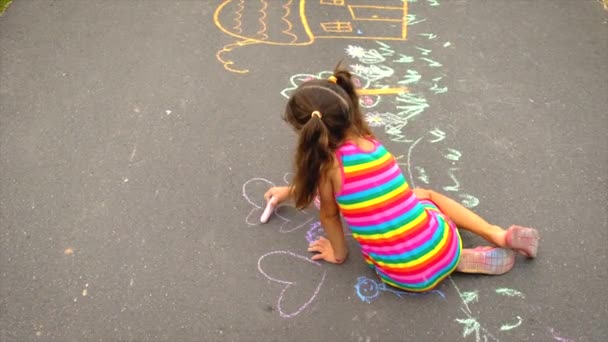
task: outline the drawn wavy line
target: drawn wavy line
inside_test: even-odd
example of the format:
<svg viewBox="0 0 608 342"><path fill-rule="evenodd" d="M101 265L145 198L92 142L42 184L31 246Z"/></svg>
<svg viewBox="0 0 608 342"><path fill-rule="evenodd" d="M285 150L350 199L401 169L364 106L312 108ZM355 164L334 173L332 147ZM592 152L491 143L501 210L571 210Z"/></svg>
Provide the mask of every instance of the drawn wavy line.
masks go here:
<svg viewBox="0 0 608 342"><path fill-rule="evenodd" d="M241 19L242 17L242 12L244 9L244 0L240 0L238 5L239 7L235 13L238 16L234 18L234 20L236 23L236 24L233 28L238 34L242 33L242 27L241 29L242 23Z"/></svg>
<svg viewBox="0 0 608 342"><path fill-rule="evenodd" d="M262 26L262 28L256 34L260 35L262 40L266 40L268 39L268 35L266 34L267 28L265 21L264 23L264 19L266 19L267 15L266 10L268 6L268 3L264 0L260 0L260 1L263 5L263 7L258 12L262 13L262 17L259 18L259 21Z"/></svg>
<svg viewBox="0 0 608 342"><path fill-rule="evenodd" d="M287 24L287 29L283 30L282 33L284 33L293 37L293 39L289 42L290 44L295 42L298 38L296 35L291 32L290 32L292 28L292 24L291 23L287 18L290 14L290 10L289 6L292 4L292 0L289 0L287 3L282 6L285 10L286 11L285 15L280 19Z"/></svg>
<svg viewBox="0 0 608 342"><path fill-rule="evenodd" d="M242 41L225 45L223 48L216 53L216 59L223 64L224 68L229 71L237 73L241 73L242 74L250 72L248 69L235 69L229 66L234 65L233 61L228 59L224 59L220 56L225 52L229 52L238 47L247 45L261 43L256 40L246 40Z"/></svg>

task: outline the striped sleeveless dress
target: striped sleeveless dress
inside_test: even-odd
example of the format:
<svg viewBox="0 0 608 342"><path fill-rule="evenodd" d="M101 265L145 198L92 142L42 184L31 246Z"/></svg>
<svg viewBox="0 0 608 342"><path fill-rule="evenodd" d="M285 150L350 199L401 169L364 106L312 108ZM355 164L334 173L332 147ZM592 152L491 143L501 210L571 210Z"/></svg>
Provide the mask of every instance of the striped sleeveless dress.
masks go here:
<svg viewBox="0 0 608 342"><path fill-rule="evenodd" d="M342 173L342 187L336 198L340 210L354 237L359 244L365 261L373 268L383 282L394 287L409 291L421 292L430 290L451 273L457 267L462 246L460 237L454 223L439 210L435 204L428 200L417 199L392 155L379 142L370 139L376 147L371 151L364 151L350 141L345 142L336 152Z"/></svg>

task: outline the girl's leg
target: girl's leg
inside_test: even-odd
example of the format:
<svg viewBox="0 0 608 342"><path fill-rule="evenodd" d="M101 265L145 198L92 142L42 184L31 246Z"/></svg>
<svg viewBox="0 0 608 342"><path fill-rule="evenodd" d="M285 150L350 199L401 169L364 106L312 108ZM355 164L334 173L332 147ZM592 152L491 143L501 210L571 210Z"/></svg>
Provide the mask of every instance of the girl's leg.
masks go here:
<svg viewBox="0 0 608 342"><path fill-rule="evenodd" d="M490 242L501 247L506 247L506 231L498 226L490 224L482 218L470 210L459 203L441 194L431 190L421 189L414 189L414 192L419 199L429 199L437 205L441 212L448 216L455 224L458 227L469 231L480 236Z"/></svg>
<svg viewBox="0 0 608 342"><path fill-rule="evenodd" d="M516 249L523 254L529 257L535 257L537 252L539 236L535 229L516 226L511 226L507 231L496 225L492 225L470 210L459 203L441 194L431 190L419 189L414 189L416 196L421 199L429 199L437 205L441 212L448 216L458 227L469 231L480 236L490 242L500 247Z"/></svg>

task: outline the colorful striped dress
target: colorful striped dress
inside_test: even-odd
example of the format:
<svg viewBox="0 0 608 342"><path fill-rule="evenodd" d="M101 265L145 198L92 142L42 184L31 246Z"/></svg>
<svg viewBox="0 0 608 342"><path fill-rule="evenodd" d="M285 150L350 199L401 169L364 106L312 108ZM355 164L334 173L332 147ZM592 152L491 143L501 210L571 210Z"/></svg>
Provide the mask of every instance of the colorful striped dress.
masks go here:
<svg viewBox="0 0 608 342"><path fill-rule="evenodd" d="M405 290L419 292L430 290L455 269L460 258L461 242L456 226L430 201L417 199L392 155L380 144L373 139L374 147L373 151L364 151L352 142L346 142L337 150L336 155L340 163L343 182L341 190L335 197L345 220L352 230L352 235L359 243L365 260L386 284Z"/></svg>

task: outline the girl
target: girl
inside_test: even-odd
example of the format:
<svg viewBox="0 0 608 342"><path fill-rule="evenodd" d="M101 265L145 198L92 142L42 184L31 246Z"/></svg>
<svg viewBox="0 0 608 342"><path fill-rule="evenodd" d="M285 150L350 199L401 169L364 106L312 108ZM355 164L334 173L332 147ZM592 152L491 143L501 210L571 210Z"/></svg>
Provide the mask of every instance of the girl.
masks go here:
<svg viewBox="0 0 608 342"><path fill-rule="evenodd" d="M289 99L283 119L292 126L299 135L295 163L295 175L291 187L272 187L264 196L275 204L293 198L298 209L306 208L314 199L317 192L320 202L320 220L325 230L327 238L322 237L309 245L308 251L318 253L311 258L338 264L343 263L347 256L347 248L340 215L345 219L361 249L364 259L385 283L404 290L420 292L430 290L453 271L490 274L503 274L513 267L516 251L531 258L536 257L539 235L536 229L514 226L506 230L489 223L457 202L432 190L410 188L392 155L377 141L363 118L351 74L338 66L328 80L313 80L303 83ZM457 226L482 237L496 246L479 247L474 249L463 249Z"/></svg>

